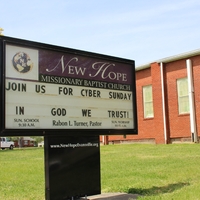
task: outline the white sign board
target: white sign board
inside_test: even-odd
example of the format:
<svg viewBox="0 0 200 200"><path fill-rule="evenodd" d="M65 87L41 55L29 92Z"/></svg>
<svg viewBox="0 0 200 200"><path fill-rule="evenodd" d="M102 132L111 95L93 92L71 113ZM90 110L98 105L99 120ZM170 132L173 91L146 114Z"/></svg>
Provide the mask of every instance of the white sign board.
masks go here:
<svg viewBox="0 0 200 200"><path fill-rule="evenodd" d="M37 48L31 46L21 45L10 42L4 42L5 54L5 80L4 84L5 104L5 130L33 129L40 130L47 130L51 129L62 130L68 129L73 130L117 130L136 130L137 126L136 120L135 91L134 74L135 70L133 61L126 60L123 64L124 59L113 59L113 57L104 56L97 54L88 53L88 55L66 51L58 48L53 49L43 48L40 46Z"/></svg>

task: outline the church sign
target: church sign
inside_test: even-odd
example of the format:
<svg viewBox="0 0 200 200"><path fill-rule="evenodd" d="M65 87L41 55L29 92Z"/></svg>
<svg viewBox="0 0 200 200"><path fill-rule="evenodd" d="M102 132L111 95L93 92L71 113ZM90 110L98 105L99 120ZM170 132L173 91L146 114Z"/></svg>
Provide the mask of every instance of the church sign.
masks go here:
<svg viewBox="0 0 200 200"><path fill-rule="evenodd" d="M135 83L135 70L134 61L77 50L39 43L22 40L2 36L0 37L1 93L2 97L1 108L1 131L0 135L15 135L23 132L23 135L30 135L29 131L36 135L52 134L55 130L61 134L67 134L67 131L91 134L97 131L99 135L104 134L110 135L115 134L137 134L137 121L136 106Z"/></svg>

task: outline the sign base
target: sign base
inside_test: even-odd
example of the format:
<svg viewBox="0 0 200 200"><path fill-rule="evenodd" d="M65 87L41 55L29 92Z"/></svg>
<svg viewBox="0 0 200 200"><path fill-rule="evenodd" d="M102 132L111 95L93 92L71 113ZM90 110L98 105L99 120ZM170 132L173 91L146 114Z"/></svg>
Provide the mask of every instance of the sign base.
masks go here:
<svg viewBox="0 0 200 200"><path fill-rule="evenodd" d="M46 200L75 199L82 197L93 195L101 193L100 178L100 157L99 136L85 136L81 137L69 136L70 137L62 136L46 136L45 139L45 190Z"/></svg>

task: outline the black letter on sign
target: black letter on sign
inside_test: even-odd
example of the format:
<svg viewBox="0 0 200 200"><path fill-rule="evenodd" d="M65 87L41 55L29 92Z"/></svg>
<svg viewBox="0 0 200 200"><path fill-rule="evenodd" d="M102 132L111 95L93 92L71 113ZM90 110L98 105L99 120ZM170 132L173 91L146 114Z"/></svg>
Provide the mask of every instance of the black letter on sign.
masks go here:
<svg viewBox="0 0 200 200"><path fill-rule="evenodd" d="M91 110L83 110L82 108L82 115L87 117L91 117Z"/></svg>
<svg viewBox="0 0 200 200"><path fill-rule="evenodd" d="M16 115L24 115L24 107L18 106L16 106Z"/></svg>
<svg viewBox="0 0 200 200"><path fill-rule="evenodd" d="M35 91L38 93L45 93L45 85L35 85Z"/></svg>

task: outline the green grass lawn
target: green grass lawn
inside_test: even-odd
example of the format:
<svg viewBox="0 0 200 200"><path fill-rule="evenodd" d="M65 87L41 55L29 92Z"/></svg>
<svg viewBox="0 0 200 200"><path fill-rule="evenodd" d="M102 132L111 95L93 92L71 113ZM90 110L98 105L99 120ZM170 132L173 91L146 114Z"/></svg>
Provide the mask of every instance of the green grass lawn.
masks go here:
<svg viewBox="0 0 200 200"><path fill-rule="evenodd" d="M0 150L0 199L3 200L41 200L45 199L44 196L44 153L43 149L39 149L9 150Z"/></svg>
<svg viewBox="0 0 200 200"><path fill-rule="evenodd" d="M162 145L134 144L124 144L122 145L117 145L101 146L101 181L102 193L113 192L117 192L136 193L142 195L139 199L150 199L154 200L158 199L175 200L200 200L200 144L184 144ZM44 166L44 151L40 148L36 149L12 150L0 150L0 199L5 200L41 200L45 199Z"/></svg>
<svg viewBox="0 0 200 200"><path fill-rule="evenodd" d="M102 192L111 192L115 191L131 193L135 193L143 195L142 199L150 199L154 200L158 199L190 200L196 200L200 199L200 144L152 145L130 144L132 145L122 145L104 146L101 151L102 179Z"/></svg>

